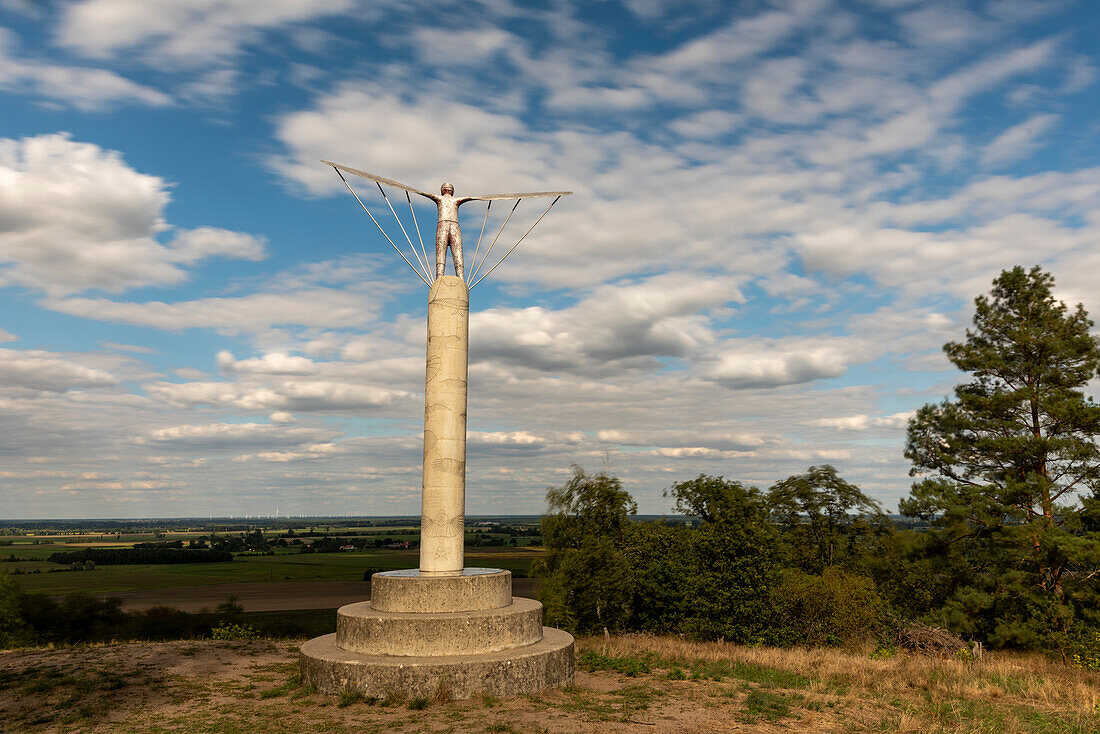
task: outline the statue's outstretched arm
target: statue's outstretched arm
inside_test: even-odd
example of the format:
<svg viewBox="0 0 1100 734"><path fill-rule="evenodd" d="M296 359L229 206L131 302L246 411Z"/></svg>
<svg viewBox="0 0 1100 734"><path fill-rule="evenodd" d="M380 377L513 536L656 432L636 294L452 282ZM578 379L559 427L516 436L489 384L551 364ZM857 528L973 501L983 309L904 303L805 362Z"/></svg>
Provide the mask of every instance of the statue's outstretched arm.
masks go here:
<svg viewBox="0 0 1100 734"><path fill-rule="evenodd" d="M492 194L462 197L464 200L488 200L511 199L520 199L542 197L557 197L570 195L574 192L566 191L557 191L553 192L510 193L500 194Z"/></svg>
<svg viewBox="0 0 1100 734"><path fill-rule="evenodd" d="M434 195L390 179L358 170L350 167L324 160L321 161L323 163L345 172L370 180L395 187L404 190L421 195L433 200L439 198Z"/></svg>

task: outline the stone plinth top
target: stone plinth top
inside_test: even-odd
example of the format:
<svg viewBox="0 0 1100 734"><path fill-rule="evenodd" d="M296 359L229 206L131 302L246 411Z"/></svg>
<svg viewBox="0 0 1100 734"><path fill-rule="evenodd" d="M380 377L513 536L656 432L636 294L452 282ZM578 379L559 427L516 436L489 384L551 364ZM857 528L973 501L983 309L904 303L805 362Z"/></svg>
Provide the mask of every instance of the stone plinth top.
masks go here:
<svg viewBox="0 0 1100 734"><path fill-rule="evenodd" d="M399 569L401 570L384 571L374 574L374 576L388 576L406 578L439 578L441 574L428 572L423 572L419 569ZM471 567L467 567L458 572L454 572L449 576L475 576L501 573L502 569Z"/></svg>
<svg viewBox="0 0 1100 734"><path fill-rule="evenodd" d="M511 571L486 568L465 568L452 575L426 574L417 569L380 572L373 575L371 581L371 608L384 612L425 613L461 612L502 608L512 603L511 586Z"/></svg>

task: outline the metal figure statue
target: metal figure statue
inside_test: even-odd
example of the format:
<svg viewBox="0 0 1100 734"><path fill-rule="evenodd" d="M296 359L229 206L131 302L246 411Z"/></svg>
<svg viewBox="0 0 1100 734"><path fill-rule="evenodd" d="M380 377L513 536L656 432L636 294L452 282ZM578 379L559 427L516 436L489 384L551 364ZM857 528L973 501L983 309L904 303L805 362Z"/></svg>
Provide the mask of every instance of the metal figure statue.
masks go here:
<svg viewBox="0 0 1100 734"><path fill-rule="evenodd" d="M337 170L337 172L343 171L375 182L397 220L409 243L415 257L420 261L419 256L400 220L389 201L381 185L383 184L404 190L407 197L409 193L414 193L429 199L436 204L438 213L435 241L436 245L434 280L445 274L447 248L451 251L453 266L457 276L466 282L462 246L462 236L458 218L458 208L469 201L486 201L490 203L494 200L507 199L515 199L518 207L519 200L540 197L555 197L554 203L562 196L571 195L570 191L493 194L455 197L453 184L447 183L442 184L438 195L423 191L396 181L328 161L321 161ZM427 270L427 255L423 247L423 241L421 238L421 250L424 254L424 259L421 263ZM402 253L402 256L411 267L423 276ZM358 200L358 196L344 178L344 182ZM393 243L382 229L383 234L393 246ZM534 226L534 225L520 238L520 242ZM495 264L485 275L495 269ZM375 221L376 226L381 230L381 226ZM475 278L480 266L475 269ZM417 224L416 229L419 238L419 228ZM482 237L478 237L478 248ZM484 256L487 257L492 245ZM508 252L514 250L518 242ZM476 285L479 280L474 282L470 286ZM542 219L541 215L535 224ZM481 232L484 234L484 224ZM511 211L515 212L515 205ZM416 225L415 214L413 220ZM486 210L486 219L489 217ZM495 245L496 237L492 243ZM412 210L410 199L410 211ZM394 245L395 249L401 250ZM504 257L497 264L502 262Z"/></svg>

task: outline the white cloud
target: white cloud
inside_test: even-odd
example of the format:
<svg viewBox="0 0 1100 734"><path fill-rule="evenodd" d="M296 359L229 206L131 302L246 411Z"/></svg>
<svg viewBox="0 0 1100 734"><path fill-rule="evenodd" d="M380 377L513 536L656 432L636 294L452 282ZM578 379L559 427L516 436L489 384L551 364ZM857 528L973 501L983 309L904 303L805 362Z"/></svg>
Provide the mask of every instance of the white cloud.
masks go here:
<svg viewBox="0 0 1100 734"><path fill-rule="evenodd" d="M1 328L0 329L0 343L4 343L8 342L17 341L19 337Z"/></svg>
<svg viewBox="0 0 1100 734"><path fill-rule="evenodd" d="M72 356L37 350L0 349L0 386L59 392L65 391L75 387L102 387L116 385L119 379L104 370L81 365L73 360Z"/></svg>
<svg viewBox="0 0 1100 734"><path fill-rule="evenodd" d="M331 289L315 289L288 293L258 293L236 297L218 297L171 303L159 302L124 302L102 299L71 297L45 300L42 305L52 310L93 319L172 330L195 328L209 328L228 333L263 331L276 325L298 325L320 327L344 327L362 325L373 317L373 301L364 295Z"/></svg>
<svg viewBox="0 0 1100 734"><path fill-rule="evenodd" d="M753 339L731 339L723 342L715 364L706 372L708 377L728 387L735 389L776 387L838 377L844 374L850 365L864 360L855 341L843 339L825 340L810 338L792 338L783 340Z"/></svg>
<svg viewBox="0 0 1100 734"><path fill-rule="evenodd" d="M520 38L502 29L489 27L468 29L446 27L442 28L418 28L413 32L414 44L419 47L421 56L426 63L464 66L485 63L497 55L506 52L522 43Z"/></svg>
<svg viewBox="0 0 1100 734"><path fill-rule="evenodd" d="M989 143L982 152L981 161L987 167L996 166L1028 156L1043 145L1049 142L1040 139L1059 123L1060 117L1054 114L1040 113L1004 131Z"/></svg>
<svg viewBox="0 0 1100 734"><path fill-rule="evenodd" d="M259 31L351 9L356 4L351 0L201 0L158 0L154 3L137 0L79 0L65 5L57 30L57 41L65 46L92 57L107 57L121 50L144 46L148 56L166 65L185 66L202 66L238 53L241 47L256 40Z"/></svg>
<svg viewBox="0 0 1100 734"><path fill-rule="evenodd" d="M255 259L262 257L262 243L253 236L211 228L177 231L169 245L160 244L155 236L170 229L162 216L169 199L166 183L160 178L142 174L127 166L119 153L71 140L67 133L18 139L0 139L0 256L0 285L18 285L43 290L54 296L95 288L116 292L135 287L178 283L188 276L182 266L216 254Z"/></svg>
<svg viewBox="0 0 1100 734"><path fill-rule="evenodd" d="M256 261L260 261L266 256L263 239L255 236L213 227L202 227L194 229L177 231L170 244L174 261L179 263L190 264L209 257L220 257Z"/></svg>
<svg viewBox="0 0 1100 734"><path fill-rule="evenodd" d="M472 191L505 180L518 186L535 183L541 166L525 171L533 152L521 150L513 139L523 131L522 125L511 116L489 112L468 104L426 97L420 104L411 104L381 86L355 82L322 97L316 109L286 114L278 120L276 136L292 150L289 155L270 160L273 169L317 195L345 190L341 181L319 160L331 160L385 175L405 177L404 183L429 191L435 190L442 175L454 183L457 191ZM509 153L514 152L519 159L509 162Z"/></svg>
<svg viewBox="0 0 1100 734"><path fill-rule="evenodd" d="M222 350L216 356L216 360L219 367L223 372L230 373L273 375L308 375L317 373L319 369L318 365L308 358L299 356L280 353L270 353L258 358L253 358L242 360L236 360L230 352Z"/></svg>
<svg viewBox="0 0 1100 734"><path fill-rule="evenodd" d="M298 446L325 442L337 435L334 431L322 428L248 423L213 423L215 424L182 425L154 430L136 440L138 443L161 448L196 450L236 450L276 446Z"/></svg>
<svg viewBox="0 0 1100 734"><path fill-rule="evenodd" d="M727 431L717 431L703 427L692 429L607 429L598 431L597 436L600 441L626 446L659 447L664 451L687 451L748 452L783 442L777 436L752 433L738 433Z"/></svg>
<svg viewBox="0 0 1100 734"><path fill-rule="evenodd" d="M546 447L549 441L546 437L534 434L527 431L497 431L493 432L469 431L467 435L468 441L472 448L484 447L530 449L541 449Z"/></svg>
<svg viewBox="0 0 1100 734"><path fill-rule="evenodd" d="M245 462L257 460L272 463L285 463L303 461L317 461L329 459L340 450L339 444L331 443L307 444L298 449L287 451L274 451L260 452L253 454L247 454L234 457L233 462Z"/></svg>
<svg viewBox="0 0 1100 734"><path fill-rule="evenodd" d="M714 278L682 272L657 276L629 284L601 286L574 306L555 310L535 306L519 309L488 308L471 314L471 350L477 360L497 360L530 369L584 373L605 373L635 366L652 368L656 357L683 357L716 341L704 313L744 301L736 278Z"/></svg>
<svg viewBox="0 0 1100 734"><path fill-rule="evenodd" d="M155 106L164 106L172 103L171 97L160 91L134 82L108 70L95 68L61 65L16 54L16 36L6 29L0 27L0 89L39 96L48 99L51 103L75 107L84 111L96 111L120 103L133 103Z"/></svg>
<svg viewBox="0 0 1100 734"><path fill-rule="evenodd" d="M941 4L930 4L898 16L898 21L905 30L910 39L918 45L963 45L992 35L993 23L964 8Z"/></svg>
<svg viewBox="0 0 1100 734"><path fill-rule="evenodd" d="M199 382L179 383L157 382L145 384L144 389L152 397L179 408L186 408L205 405L234 408L254 412L268 412L359 411L382 408L401 402L409 402L410 395L403 391L390 390L368 385L322 380L288 380L278 383L255 385L230 382Z"/></svg>
<svg viewBox="0 0 1100 734"><path fill-rule="evenodd" d="M841 417L816 419L807 423L810 425L847 431L864 431L874 428L902 429L906 427L909 421L916 413L910 411L877 417L861 414Z"/></svg>

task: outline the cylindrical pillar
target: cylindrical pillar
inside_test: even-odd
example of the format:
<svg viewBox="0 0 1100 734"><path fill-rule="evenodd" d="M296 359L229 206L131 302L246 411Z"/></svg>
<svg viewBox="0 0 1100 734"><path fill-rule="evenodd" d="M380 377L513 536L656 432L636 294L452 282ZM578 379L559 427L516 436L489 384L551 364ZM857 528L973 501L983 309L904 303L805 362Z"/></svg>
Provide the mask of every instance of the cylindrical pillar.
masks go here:
<svg viewBox="0 0 1100 734"><path fill-rule="evenodd" d="M444 275L434 280L429 293L427 328L427 352L420 561L421 574L450 575L461 574L463 568L468 344L469 295L463 279L453 275Z"/></svg>

